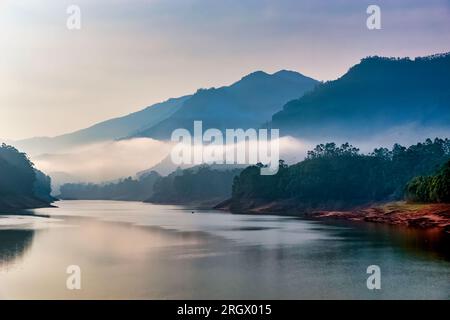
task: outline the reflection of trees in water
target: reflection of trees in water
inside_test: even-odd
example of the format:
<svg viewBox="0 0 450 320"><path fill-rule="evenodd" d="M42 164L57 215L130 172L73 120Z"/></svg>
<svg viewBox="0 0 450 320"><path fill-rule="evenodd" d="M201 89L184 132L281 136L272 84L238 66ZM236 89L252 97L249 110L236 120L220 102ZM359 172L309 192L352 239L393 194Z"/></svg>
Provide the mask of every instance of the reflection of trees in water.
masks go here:
<svg viewBox="0 0 450 320"><path fill-rule="evenodd" d="M34 236L34 230L0 230L0 268L6 266L12 263L17 259L22 257L29 248L32 243Z"/></svg>
<svg viewBox="0 0 450 320"><path fill-rule="evenodd" d="M437 258L450 261L450 234L444 232L440 229L433 229L423 230L418 228L404 227L380 224L372 223L357 224L345 222L341 222L342 225L352 225L355 229L352 233L342 232L341 236L345 238L351 238L355 231L363 239L368 236L372 239L371 244L376 247L381 243L389 246L393 245L398 246L407 252L424 257L435 259Z"/></svg>
<svg viewBox="0 0 450 320"><path fill-rule="evenodd" d="M446 260L450 262L450 235L446 233L439 229L433 230L422 230L408 229L403 232L406 234L408 242L404 238L403 242L408 249L414 251L423 250L429 254Z"/></svg>

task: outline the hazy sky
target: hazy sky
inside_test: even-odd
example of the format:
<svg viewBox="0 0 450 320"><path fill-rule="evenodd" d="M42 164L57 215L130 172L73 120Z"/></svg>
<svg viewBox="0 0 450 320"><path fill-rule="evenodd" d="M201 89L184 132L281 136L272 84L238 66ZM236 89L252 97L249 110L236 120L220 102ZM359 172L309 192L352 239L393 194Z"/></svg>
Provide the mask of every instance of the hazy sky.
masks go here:
<svg viewBox="0 0 450 320"><path fill-rule="evenodd" d="M450 1L434 0L424 1L274 0L53 0L0 0L0 138L16 139L34 136L55 135L75 130L105 119L125 114L162 100L194 92L197 88L226 85L255 70L276 71L280 69L292 69L320 80L334 79L341 75L351 66L367 55L414 56L450 51ZM366 26L366 8L370 3L381 6L382 30L368 30ZM67 30L67 8L71 3L81 7L81 30Z"/></svg>

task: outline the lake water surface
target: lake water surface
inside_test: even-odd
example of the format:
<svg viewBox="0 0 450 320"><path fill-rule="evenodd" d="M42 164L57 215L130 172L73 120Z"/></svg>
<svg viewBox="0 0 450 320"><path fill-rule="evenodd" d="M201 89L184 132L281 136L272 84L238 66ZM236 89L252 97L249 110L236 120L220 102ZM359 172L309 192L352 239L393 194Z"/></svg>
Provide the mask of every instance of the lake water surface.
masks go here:
<svg viewBox="0 0 450 320"><path fill-rule="evenodd" d="M298 218L264 215L240 215L211 211L201 211L175 206L164 206L132 202L98 201L62 201L56 203L59 207L32 210L33 216L0 216L0 298L9 299L285 299L450 299L450 243L448 238L437 232L425 232L368 224L328 223L303 220ZM82 290L68 290L66 286L68 265L77 265L81 267ZM381 290L368 290L366 284L367 277L366 270L369 265L378 265L381 269Z"/></svg>

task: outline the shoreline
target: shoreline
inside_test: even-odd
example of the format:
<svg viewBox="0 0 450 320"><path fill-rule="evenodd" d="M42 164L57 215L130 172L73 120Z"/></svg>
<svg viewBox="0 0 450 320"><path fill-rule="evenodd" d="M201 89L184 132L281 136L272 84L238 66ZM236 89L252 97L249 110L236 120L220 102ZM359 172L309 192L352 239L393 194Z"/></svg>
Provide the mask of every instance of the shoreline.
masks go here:
<svg viewBox="0 0 450 320"><path fill-rule="evenodd" d="M341 219L359 222L368 222L413 228L426 230L431 229L436 229L446 233L450 234L450 204L429 204L409 203L402 201L397 202L390 202L383 204L357 208L350 210L334 211L336 210L320 210L311 212L310 216L319 219Z"/></svg>
<svg viewBox="0 0 450 320"><path fill-rule="evenodd" d="M138 201L140 202L158 205L178 205L193 209L198 209L203 210L210 209L238 214L257 215L265 214L270 215L301 217L306 219L323 220L344 220L356 222L367 222L394 226L398 226L426 230L435 229L450 234L450 203L435 203L431 204L413 203L402 201L378 203L355 207L351 209L302 209L295 205L294 201L277 201L269 203L258 202L250 204L245 208L239 209L233 208L230 199L218 203L212 200L195 201L165 202ZM33 208L54 207L51 203ZM28 209L32 208L16 208L16 211ZM3 210L0 205L0 212Z"/></svg>
<svg viewBox="0 0 450 320"><path fill-rule="evenodd" d="M41 208L51 208L56 206L52 204L54 202L48 202L34 197L26 196L2 196L0 199L0 215L6 214L17 213L21 213L26 210L36 209Z"/></svg>
<svg viewBox="0 0 450 320"><path fill-rule="evenodd" d="M231 207L231 201L227 200L214 207L214 209L243 214L268 214L290 216L295 216L318 220L335 219L359 222L366 222L420 229L424 230L435 229L450 234L450 204L436 203L431 204L409 203L403 201L379 203L355 207L351 209L334 210L320 209L301 209L296 206L291 201L260 204L240 210Z"/></svg>

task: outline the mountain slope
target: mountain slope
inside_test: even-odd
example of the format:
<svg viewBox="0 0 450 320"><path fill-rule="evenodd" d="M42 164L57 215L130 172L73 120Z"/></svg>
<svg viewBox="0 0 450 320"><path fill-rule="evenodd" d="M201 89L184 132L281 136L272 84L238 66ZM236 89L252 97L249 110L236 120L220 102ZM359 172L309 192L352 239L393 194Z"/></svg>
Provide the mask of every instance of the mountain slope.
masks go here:
<svg viewBox="0 0 450 320"><path fill-rule="evenodd" d="M50 179L46 175L34 168L33 164L28 158L26 154L19 151L15 148L5 144L0 144L0 214L17 210L41 207L48 207L55 200L50 195Z"/></svg>
<svg viewBox="0 0 450 320"><path fill-rule="evenodd" d="M248 75L232 85L219 88L201 89L184 103L182 107L169 118L147 130L143 130L136 135L160 139L169 139L174 129L181 128L192 130L194 120L203 120L203 129L214 128L223 130L227 128L259 128L261 124L271 119L271 115L280 109L283 104L291 100L302 96L305 92L314 88L318 82L295 72L283 70L273 74L258 71Z"/></svg>
<svg viewBox="0 0 450 320"><path fill-rule="evenodd" d="M272 128L279 128L282 135L288 134L305 138L312 137L339 137L368 136L386 129L410 124L426 128L450 128L450 53L412 59L406 58L401 59L393 58L371 57L362 60L339 79L322 84L299 99L286 104L281 111L275 114L272 119Z"/></svg>
<svg viewBox="0 0 450 320"><path fill-rule="evenodd" d="M170 99L164 102L153 105L142 110L125 116L104 121L87 128L75 132L54 137L40 137L17 141L14 142L15 145L33 155L44 153L60 152L71 147L98 142L113 140L132 135L137 131L147 129L164 120L177 111L180 107L190 96L182 96L184 97Z"/></svg>

